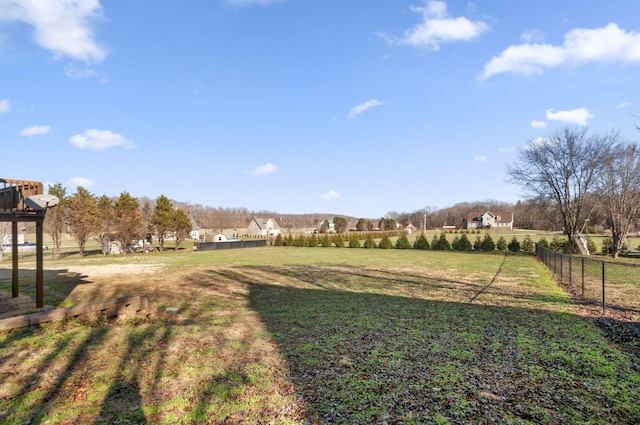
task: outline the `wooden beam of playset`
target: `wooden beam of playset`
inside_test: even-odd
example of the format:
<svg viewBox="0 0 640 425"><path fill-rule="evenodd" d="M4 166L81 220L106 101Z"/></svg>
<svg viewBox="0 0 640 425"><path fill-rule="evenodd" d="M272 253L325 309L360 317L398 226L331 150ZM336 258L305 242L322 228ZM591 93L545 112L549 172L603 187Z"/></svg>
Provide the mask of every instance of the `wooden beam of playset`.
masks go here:
<svg viewBox="0 0 640 425"><path fill-rule="evenodd" d="M0 178L0 211L25 211L27 208L24 203L25 199L30 196L43 194L44 188L43 184L41 182L22 180Z"/></svg>

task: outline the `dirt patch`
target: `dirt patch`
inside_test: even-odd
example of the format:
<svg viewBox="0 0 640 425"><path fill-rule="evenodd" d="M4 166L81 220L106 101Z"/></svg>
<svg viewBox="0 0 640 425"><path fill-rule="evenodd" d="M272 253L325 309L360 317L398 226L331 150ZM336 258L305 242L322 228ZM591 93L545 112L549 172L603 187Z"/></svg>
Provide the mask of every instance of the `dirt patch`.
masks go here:
<svg viewBox="0 0 640 425"><path fill-rule="evenodd" d="M14 299L9 292L0 291L0 319L36 312L53 308L46 305L43 309L36 308L35 304L35 300L28 296L20 295Z"/></svg>

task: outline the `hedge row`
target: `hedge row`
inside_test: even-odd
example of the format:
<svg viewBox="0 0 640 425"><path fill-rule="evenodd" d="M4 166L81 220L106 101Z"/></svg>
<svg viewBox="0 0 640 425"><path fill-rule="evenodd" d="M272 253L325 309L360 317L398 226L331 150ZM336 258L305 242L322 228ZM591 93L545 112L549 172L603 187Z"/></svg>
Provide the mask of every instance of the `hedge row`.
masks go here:
<svg viewBox="0 0 640 425"><path fill-rule="evenodd" d="M272 244L276 246L311 247L336 247L365 248L438 250L475 251L490 252L495 250L517 252L521 251L528 252L534 252L535 244L528 235L521 244L514 235L508 244L502 235L495 243L489 234L485 234L483 239L478 235L472 244L466 233L455 236L452 242L448 241L445 232L434 236L430 243L423 232L411 245L405 232L358 232L345 235L341 234L325 234L321 235L313 234L309 235L299 234L295 237L291 234L284 237L279 233ZM395 244L391 241L391 237L397 237ZM377 243L376 239L381 239Z"/></svg>

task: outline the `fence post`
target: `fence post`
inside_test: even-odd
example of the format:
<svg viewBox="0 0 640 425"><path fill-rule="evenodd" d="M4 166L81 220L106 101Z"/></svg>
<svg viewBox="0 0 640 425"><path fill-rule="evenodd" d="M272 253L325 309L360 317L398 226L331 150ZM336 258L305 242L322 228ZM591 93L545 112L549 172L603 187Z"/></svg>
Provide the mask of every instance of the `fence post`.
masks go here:
<svg viewBox="0 0 640 425"><path fill-rule="evenodd" d="M581 266L581 272L582 290L582 299L584 299L584 292L585 288L584 281L584 267L585 259L586 258L582 257Z"/></svg>
<svg viewBox="0 0 640 425"><path fill-rule="evenodd" d="M605 298L605 263L603 260L602 265L602 304L603 316L606 315Z"/></svg>
<svg viewBox="0 0 640 425"><path fill-rule="evenodd" d="M563 266L565 254L561 254L563 253L559 254L560 258L560 281L563 282L564 282L563 277Z"/></svg>

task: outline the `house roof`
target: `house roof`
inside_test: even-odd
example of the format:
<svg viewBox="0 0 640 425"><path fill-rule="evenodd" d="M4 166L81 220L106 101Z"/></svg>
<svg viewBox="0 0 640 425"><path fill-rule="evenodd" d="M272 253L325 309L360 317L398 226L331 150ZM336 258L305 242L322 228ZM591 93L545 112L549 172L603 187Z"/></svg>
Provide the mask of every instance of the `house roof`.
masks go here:
<svg viewBox="0 0 640 425"><path fill-rule="evenodd" d="M482 221L482 216L485 214L489 214L495 218L497 223L508 223L513 221L513 212L499 212L493 213L489 211L484 213L476 212L472 212L468 214L467 219L468 222L478 221ZM497 219L499 217L501 219Z"/></svg>
<svg viewBox="0 0 640 425"><path fill-rule="evenodd" d="M271 218L259 217L254 217L253 219L261 230L267 228L267 224L269 220L271 221L272 225L271 229L280 229L280 227L276 220Z"/></svg>

